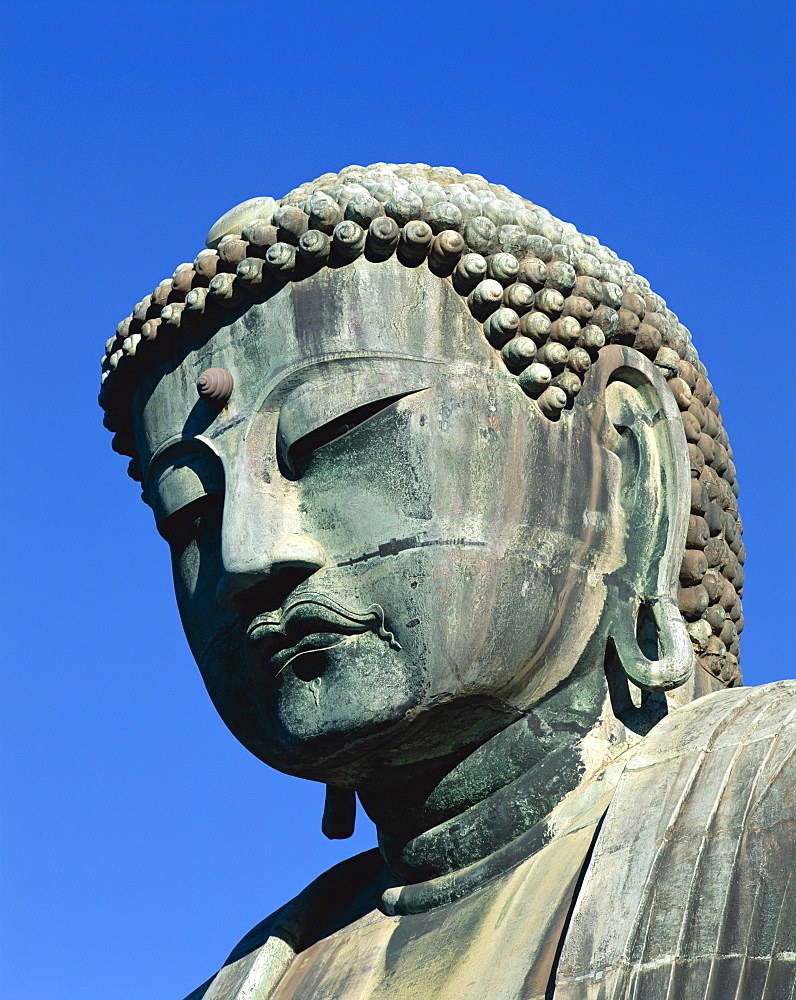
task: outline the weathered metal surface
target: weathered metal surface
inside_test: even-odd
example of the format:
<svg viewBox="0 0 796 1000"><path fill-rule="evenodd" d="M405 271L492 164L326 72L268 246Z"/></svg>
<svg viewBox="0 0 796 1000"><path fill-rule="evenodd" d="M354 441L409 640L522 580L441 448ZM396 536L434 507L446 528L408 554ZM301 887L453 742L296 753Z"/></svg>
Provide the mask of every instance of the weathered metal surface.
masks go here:
<svg viewBox="0 0 796 1000"><path fill-rule="evenodd" d="M335 838L351 832L354 792L379 829L379 849L337 867L246 937L219 974L192 995L196 1000L420 998L600 1000L715 997L778 998L793 983L792 884L782 873L793 863L792 724L785 722L794 687L717 691L737 683L744 557L731 452L710 383L684 328L625 261L507 190L445 168L378 166L324 177L281 200L256 199L230 211L210 232L209 247L140 302L105 347L102 400L116 449L127 455L171 551L180 616L210 696L231 731L260 759L284 771L328 784L323 830ZM763 929L743 937L727 916L738 912Z"/></svg>
<svg viewBox="0 0 796 1000"><path fill-rule="evenodd" d="M782 682L761 688L714 694L675 713L596 779L604 788L584 808L574 829L559 824L552 840L535 852L532 831L517 839L503 870L457 900L439 905L441 887L413 886L399 914L388 904L402 893L388 890L369 911L367 898L376 896L385 876L379 871L351 908L368 911L337 928L323 928L289 940L295 955L265 977L261 969L282 952L287 934L271 927L247 939L231 957L227 975L235 972L234 988L225 977L191 995L196 1000L242 1000L255 985L274 1000L417 1000L425 996L539 1000L618 1000L625 997L790 1000L796 986L796 897L793 892L792 833L796 815L796 683ZM578 808L577 797L591 790L587 783L568 799L570 810ZM323 909L312 896L302 903L309 914ZM376 859L362 857L361 870Z"/></svg>
<svg viewBox="0 0 796 1000"><path fill-rule="evenodd" d="M278 203L269 198L253 199L227 213L210 231L208 247L142 300L106 344L100 397L109 427L115 431L114 449L134 457L128 470L135 479L142 475L131 423L130 393L141 372L157 358L205 337L228 314L271 295L283 281L300 282L326 266L338 268L363 256L372 263L394 258L410 269L425 264L439 278L450 278L493 347L504 352L504 362L546 417L555 421L581 390L583 372L606 343L628 345L653 360L669 381L687 429L692 470L726 520L704 554L736 594L707 598L698 584L682 588L679 608L688 620L703 620L710 604L736 601L735 621L742 620L739 600L743 587L743 547L737 507L735 469L715 396L686 329L626 261L539 207L475 175L421 165L379 165L369 168L347 168L337 177L326 175L293 191ZM738 627L716 630L714 643L694 642L701 666L725 684L740 683ZM527 341L534 340L537 350L529 351Z"/></svg>
<svg viewBox="0 0 796 1000"><path fill-rule="evenodd" d="M457 902L440 902L456 892L461 873L435 883L382 891L388 875L377 871L370 885L358 891L351 888L373 859L363 854L346 871L346 903L350 919L328 927L297 928L296 916L279 917L257 930L240 944L217 980L192 994L193 1000L241 1000L250 995L270 996L275 1000L333 1000L337 998L420 998L434 994L445 1000L466 996L543 998L553 975L560 940L584 863L622 767L616 763L593 782L584 784L568 801L569 814L558 817L557 835L548 842L540 829L531 829L505 850L498 866L492 858L492 878L482 871L476 891L460 886ZM319 896L330 889L320 879L314 891L299 904L302 915L323 912ZM285 941L297 957L285 959ZM342 878L342 868L328 874L333 880ZM396 915L395 902L410 912Z"/></svg>
<svg viewBox="0 0 796 1000"><path fill-rule="evenodd" d="M555 1000L616 1000L627 997L788 1000L796 988L796 903L793 835L796 828L796 683L787 681L758 688L716 693L684 707L656 727L630 757L610 807L567 933L557 977Z"/></svg>

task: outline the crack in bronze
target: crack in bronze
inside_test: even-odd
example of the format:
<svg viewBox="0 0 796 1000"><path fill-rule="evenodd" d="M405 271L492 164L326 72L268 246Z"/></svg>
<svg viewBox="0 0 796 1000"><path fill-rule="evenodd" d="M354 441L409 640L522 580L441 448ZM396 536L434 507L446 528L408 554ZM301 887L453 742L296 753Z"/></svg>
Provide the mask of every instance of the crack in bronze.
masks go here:
<svg viewBox="0 0 796 1000"><path fill-rule="evenodd" d="M396 555L404 551L412 549L436 546L451 545L466 547L487 547L487 542L462 538L432 539L422 540L415 536L410 536L400 539L391 538L389 542L380 544L377 550L366 552L358 556L336 562L335 568L350 566L375 558Z"/></svg>

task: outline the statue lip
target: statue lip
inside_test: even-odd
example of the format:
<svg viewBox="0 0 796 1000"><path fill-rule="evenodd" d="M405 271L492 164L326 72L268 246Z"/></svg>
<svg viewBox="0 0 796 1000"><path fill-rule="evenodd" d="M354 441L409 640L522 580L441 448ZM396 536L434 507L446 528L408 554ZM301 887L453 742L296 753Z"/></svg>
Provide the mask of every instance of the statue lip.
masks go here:
<svg viewBox="0 0 796 1000"><path fill-rule="evenodd" d="M246 640L261 662L271 662L281 671L295 656L328 648L330 635L346 637L371 631L397 649L401 649L393 634L385 628L384 612L380 605L374 604L364 609L352 609L326 594L305 591L290 596L279 611L266 613L253 618L246 630Z"/></svg>

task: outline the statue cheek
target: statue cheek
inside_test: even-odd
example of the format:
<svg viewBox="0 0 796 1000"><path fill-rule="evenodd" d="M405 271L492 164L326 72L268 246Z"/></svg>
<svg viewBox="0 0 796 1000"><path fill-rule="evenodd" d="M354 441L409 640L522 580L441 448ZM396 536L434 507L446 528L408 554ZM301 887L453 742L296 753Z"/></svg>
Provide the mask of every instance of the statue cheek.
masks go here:
<svg viewBox="0 0 796 1000"><path fill-rule="evenodd" d="M201 663L220 632L230 627L235 617L222 609L217 602L216 591L221 574L220 539L206 536L192 539L181 552L172 553L172 563L175 593L182 623L191 649L197 663Z"/></svg>
<svg viewBox="0 0 796 1000"><path fill-rule="evenodd" d="M181 609L183 605L188 609L192 601L199 598L198 588L200 572L200 550L195 538L179 553L172 553L172 568L177 599Z"/></svg>

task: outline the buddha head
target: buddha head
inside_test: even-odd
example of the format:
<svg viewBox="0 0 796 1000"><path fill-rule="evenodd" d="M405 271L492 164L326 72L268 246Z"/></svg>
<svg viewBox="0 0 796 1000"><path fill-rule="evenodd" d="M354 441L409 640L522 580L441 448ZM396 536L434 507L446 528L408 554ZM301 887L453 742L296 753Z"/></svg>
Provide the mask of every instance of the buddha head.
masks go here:
<svg viewBox="0 0 796 1000"><path fill-rule="evenodd" d="M211 697L226 724L253 754L283 771L346 787L365 787L396 766L412 767L477 746L575 678L601 671L607 654L615 658L634 687L682 700L738 682L743 550L731 453L716 399L687 331L645 281L611 251L507 189L450 168L378 164L325 175L280 199L257 198L236 207L211 228L207 248L140 301L107 343L100 400L117 450L125 455L171 551L177 600L186 635Z"/></svg>

